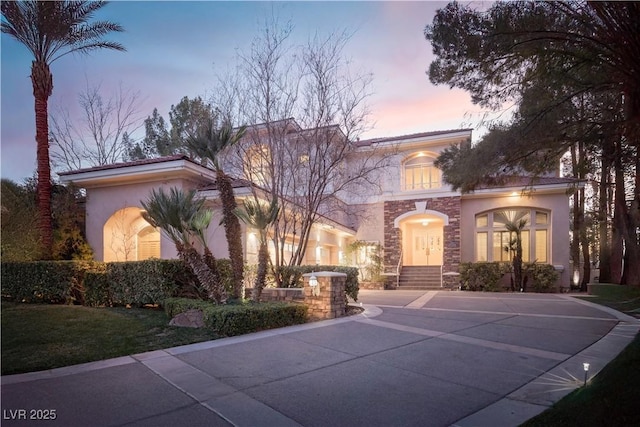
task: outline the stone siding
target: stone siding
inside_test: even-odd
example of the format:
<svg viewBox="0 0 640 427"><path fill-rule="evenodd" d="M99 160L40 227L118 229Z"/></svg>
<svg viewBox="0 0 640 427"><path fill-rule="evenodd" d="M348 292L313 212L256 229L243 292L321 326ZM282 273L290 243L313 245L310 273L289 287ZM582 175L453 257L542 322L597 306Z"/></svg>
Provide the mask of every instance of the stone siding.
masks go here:
<svg viewBox="0 0 640 427"><path fill-rule="evenodd" d="M461 240L460 225L461 197L441 197L425 199L416 199L384 202L384 222L385 226L384 239L384 262L387 269L395 269L400 260L402 244L402 238L400 228L394 228L394 220L400 215L416 210L416 202L427 202L426 209L447 215L449 219L449 224L443 227L443 272L458 272L461 256ZM454 284L442 283L446 288Z"/></svg>

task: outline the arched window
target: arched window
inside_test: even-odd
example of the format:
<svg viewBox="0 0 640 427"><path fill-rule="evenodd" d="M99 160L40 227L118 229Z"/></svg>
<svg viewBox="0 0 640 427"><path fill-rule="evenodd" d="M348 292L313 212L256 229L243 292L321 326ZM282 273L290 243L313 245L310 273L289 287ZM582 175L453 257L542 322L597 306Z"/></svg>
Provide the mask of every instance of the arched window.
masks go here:
<svg viewBox="0 0 640 427"><path fill-rule="evenodd" d="M160 233L153 226L147 226L140 231L137 235L137 260L143 260L151 258L160 258Z"/></svg>
<svg viewBox="0 0 640 427"><path fill-rule="evenodd" d="M153 257L160 258L160 232L151 226L141 215L141 209L138 207L126 207L115 212L106 222L103 228L103 261L107 262L118 261L130 261L147 259Z"/></svg>
<svg viewBox="0 0 640 427"><path fill-rule="evenodd" d="M507 262L512 259L515 233L508 231L507 224L521 221L525 222L521 235L524 262L548 263L550 259L549 253L550 231L550 213L542 210L527 208L510 208L490 211L476 215L475 229L476 227L475 255L476 261L503 261Z"/></svg>
<svg viewBox="0 0 640 427"><path fill-rule="evenodd" d="M423 190L436 189L441 187L441 172L433 164L433 159L427 156L419 155L404 162L403 172L404 174L404 190L408 191L417 190Z"/></svg>

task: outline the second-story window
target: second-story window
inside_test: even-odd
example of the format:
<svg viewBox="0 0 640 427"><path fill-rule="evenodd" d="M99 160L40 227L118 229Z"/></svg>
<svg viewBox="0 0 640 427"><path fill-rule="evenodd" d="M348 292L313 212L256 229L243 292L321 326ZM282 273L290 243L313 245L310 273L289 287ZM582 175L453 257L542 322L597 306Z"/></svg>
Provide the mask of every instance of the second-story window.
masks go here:
<svg viewBox="0 0 640 427"><path fill-rule="evenodd" d="M246 151L243 161L244 174L246 179L258 185L266 185L270 178L270 150L266 144L256 144L249 147Z"/></svg>
<svg viewBox="0 0 640 427"><path fill-rule="evenodd" d="M424 190L440 188L441 186L441 172L433 164L433 159L426 156L418 156L407 160L404 164L404 190Z"/></svg>

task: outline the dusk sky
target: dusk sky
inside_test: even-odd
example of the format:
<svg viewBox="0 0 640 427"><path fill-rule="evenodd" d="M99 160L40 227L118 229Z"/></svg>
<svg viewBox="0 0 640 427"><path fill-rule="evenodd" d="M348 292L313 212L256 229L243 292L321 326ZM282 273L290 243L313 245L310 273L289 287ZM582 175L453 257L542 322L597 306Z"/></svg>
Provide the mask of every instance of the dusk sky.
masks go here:
<svg viewBox="0 0 640 427"><path fill-rule="evenodd" d="M154 106L167 121L169 108L183 97L205 96L213 89L216 73L222 73L234 64L237 50L248 51L251 41L258 33L259 24L274 11L282 21L290 20L294 26L293 41L302 45L313 34L327 35L337 30L347 29L355 33L346 48L346 55L352 59L354 67L373 73L372 95L368 100L372 128L362 138L390 136L430 131L477 127L481 116L481 108L471 104L469 95L464 91L431 84L426 73L433 56L423 33L425 26L431 23L436 10L447 4L442 2L170 2L148 1L144 2L115 1L105 6L95 17L122 24L126 32L112 34L106 39L117 41L126 46L127 52L100 50L88 55L67 55L52 64L54 89L48 105L50 113L59 106L69 109L72 115L78 113L77 95L88 85L101 85L104 93L120 84L139 92L143 100L140 107L142 119L151 114ZM36 167L35 118L30 74L31 56L26 47L2 33L1 44L1 177L20 182L33 175ZM140 138L145 134L139 132L133 136ZM479 129L475 131L475 138L483 131Z"/></svg>

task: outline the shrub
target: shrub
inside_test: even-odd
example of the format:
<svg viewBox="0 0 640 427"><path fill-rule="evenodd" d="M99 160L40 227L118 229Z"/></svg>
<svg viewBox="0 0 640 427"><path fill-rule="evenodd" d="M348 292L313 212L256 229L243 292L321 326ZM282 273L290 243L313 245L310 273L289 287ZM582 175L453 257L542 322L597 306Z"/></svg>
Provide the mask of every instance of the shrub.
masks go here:
<svg viewBox="0 0 640 427"><path fill-rule="evenodd" d="M461 287L463 290L478 291L485 291L494 292L500 290L499 281L508 270L508 265L497 262L479 262L475 263L460 263L460 275Z"/></svg>
<svg viewBox="0 0 640 427"><path fill-rule="evenodd" d="M163 304L164 310L168 317L172 318L179 314L180 314L192 309L204 310L208 307L215 305L211 302L197 299L185 298L167 298Z"/></svg>
<svg viewBox="0 0 640 427"><path fill-rule="evenodd" d="M236 305L212 305L203 311L205 325L221 335L226 336L232 336L245 334L253 332L305 323L307 316L307 306L302 304L269 302L265 303L253 303L250 302Z"/></svg>
<svg viewBox="0 0 640 427"><path fill-rule="evenodd" d="M261 303L247 302L235 304L219 305L206 301L181 298L169 298L164 303L165 311L169 317L174 317L179 314L192 309L202 310L206 327L223 336L234 336L253 332L305 323L307 316L307 306L300 304L273 302Z"/></svg>
<svg viewBox="0 0 640 427"><path fill-rule="evenodd" d="M111 306L112 304L112 298L110 292L110 283L108 274L104 271L89 271L85 273L84 284L84 304L88 306L104 306L102 305Z"/></svg>
<svg viewBox="0 0 640 427"><path fill-rule="evenodd" d="M347 275L345 285L345 293L355 301L357 300L359 289L358 277L359 271L357 267L352 267L325 265L305 265L301 266L284 266L279 269L281 277L283 278L283 287L297 287L302 288L304 284L302 275L308 273L326 271L344 273Z"/></svg>
<svg viewBox="0 0 640 427"><path fill-rule="evenodd" d="M508 263L492 262L479 262L475 263L460 263L460 275L461 285L463 290L477 291L501 291L499 282L503 275L511 271L511 267ZM552 265L544 264L529 263L524 265L523 270L523 277L527 285L526 290L538 292L553 292L558 277L558 273Z"/></svg>
<svg viewBox="0 0 640 427"><path fill-rule="evenodd" d="M103 269L104 263L89 261L36 261L34 262L3 262L1 268L2 297L13 301L29 303L70 303L83 304L83 284L86 272Z"/></svg>
<svg viewBox="0 0 640 427"><path fill-rule="evenodd" d="M555 290L555 286L558 279L558 273L553 265L545 264L539 264L531 263L525 265L523 273L527 278L528 285L527 290L530 290L531 283L532 283L534 291L540 293L547 292L551 292Z"/></svg>

